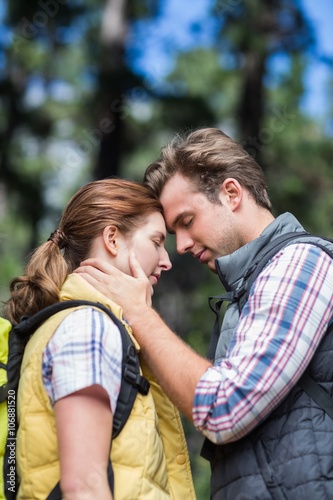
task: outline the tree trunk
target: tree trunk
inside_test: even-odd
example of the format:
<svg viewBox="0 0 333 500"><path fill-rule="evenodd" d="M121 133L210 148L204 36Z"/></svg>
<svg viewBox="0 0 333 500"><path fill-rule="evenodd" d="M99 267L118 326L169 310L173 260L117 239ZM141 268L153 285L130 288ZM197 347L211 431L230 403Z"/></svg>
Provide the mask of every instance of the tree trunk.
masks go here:
<svg viewBox="0 0 333 500"><path fill-rule="evenodd" d="M100 35L102 46L102 53L99 78L99 88L97 92L98 126L100 141L98 158L94 170L94 178L100 179L112 176L119 176L124 128L123 112L124 108L124 95L129 72L126 67L124 59L125 45L125 38L127 30L127 22L125 13L126 7L126 0L108 0L103 16Z"/></svg>

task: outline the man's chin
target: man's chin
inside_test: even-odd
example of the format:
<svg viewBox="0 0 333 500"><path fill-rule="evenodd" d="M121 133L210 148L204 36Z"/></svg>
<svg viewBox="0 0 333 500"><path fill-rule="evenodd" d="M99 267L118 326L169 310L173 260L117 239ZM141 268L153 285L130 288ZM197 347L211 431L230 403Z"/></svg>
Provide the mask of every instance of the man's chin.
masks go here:
<svg viewBox="0 0 333 500"><path fill-rule="evenodd" d="M215 258L213 261L209 261L208 260L207 265L210 271L216 274L217 274L217 272L215 264Z"/></svg>

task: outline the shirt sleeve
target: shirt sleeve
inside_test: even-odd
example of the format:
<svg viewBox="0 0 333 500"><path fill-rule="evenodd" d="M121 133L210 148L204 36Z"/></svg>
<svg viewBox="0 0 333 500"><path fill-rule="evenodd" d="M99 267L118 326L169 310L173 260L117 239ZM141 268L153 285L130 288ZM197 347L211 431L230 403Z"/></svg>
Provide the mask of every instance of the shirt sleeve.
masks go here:
<svg viewBox="0 0 333 500"><path fill-rule="evenodd" d="M247 434L265 418L281 401L296 383L308 365L333 318L333 268L332 259L321 249L313 245L303 243L291 245L280 251L265 268L255 281L234 333L226 356L219 364L208 369L198 383L195 394L193 408L193 419L195 427L213 442L221 444L237 440Z"/></svg>
<svg viewBox="0 0 333 500"><path fill-rule="evenodd" d="M122 346L121 336L118 327L102 312L92 308L82 308L69 314L59 326L50 340L43 354L43 360L42 369L44 386L53 405L59 399L85 388L97 384L104 388L109 395L111 411L114 415L121 384Z"/></svg>

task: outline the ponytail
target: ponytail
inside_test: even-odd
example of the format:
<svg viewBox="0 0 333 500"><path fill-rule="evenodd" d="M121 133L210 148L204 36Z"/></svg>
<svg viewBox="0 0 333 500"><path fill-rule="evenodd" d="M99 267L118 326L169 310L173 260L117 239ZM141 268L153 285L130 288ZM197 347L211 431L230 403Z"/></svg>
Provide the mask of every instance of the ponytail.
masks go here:
<svg viewBox="0 0 333 500"><path fill-rule="evenodd" d="M51 238L48 241L37 248L32 255L24 271L24 275L13 279L10 285L11 297L6 303L4 309L5 317L15 324L19 322L22 316L29 316L37 312L47 306L59 301L59 294L62 286L69 273L69 269L58 245Z"/></svg>

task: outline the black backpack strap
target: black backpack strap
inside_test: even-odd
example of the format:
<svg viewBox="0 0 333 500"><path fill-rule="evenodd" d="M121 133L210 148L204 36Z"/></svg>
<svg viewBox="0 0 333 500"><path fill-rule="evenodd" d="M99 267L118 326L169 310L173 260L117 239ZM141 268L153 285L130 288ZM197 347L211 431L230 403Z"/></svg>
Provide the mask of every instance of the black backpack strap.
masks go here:
<svg viewBox="0 0 333 500"><path fill-rule="evenodd" d="M227 292L222 295L209 297L208 301L210 309L214 312L215 316L215 320L213 330L210 341L208 349L207 358L213 361L214 359L217 346L220 334L220 310L223 302L228 301L232 301L234 297L234 292Z"/></svg>
<svg viewBox="0 0 333 500"><path fill-rule="evenodd" d="M325 390L306 372L302 376L298 382L298 386L317 404L320 408L326 412L329 417L333 420L333 400Z"/></svg>
<svg viewBox="0 0 333 500"><path fill-rule="evenodd" d="M119 329L122 337L123 354L122 367L122 382L117 402L116 410L113 416L113 425L112 440L119 435L129 416L138 391L143 395L147 395L150 387L149 381L140 374L140 367L137 354L134 346L123 324Z"/></svg>
<svg viewBox="0 0 333 500"><path fill-rule="evenodd" d="M214 460L216 453L218 445L212 442L207 438L205 438L203 442L202 447L200 452L200 456L210 462Z"/></svg>
<svg viewBox="0 0 333 500"><path fill-rule="evenodd" d="M59 481L50 493L46 499L47 500L62 500L63 497L62 494L60 486L60 481Z"/></svg>

